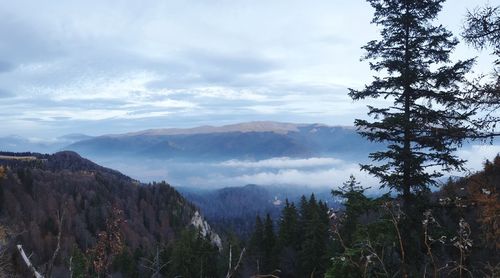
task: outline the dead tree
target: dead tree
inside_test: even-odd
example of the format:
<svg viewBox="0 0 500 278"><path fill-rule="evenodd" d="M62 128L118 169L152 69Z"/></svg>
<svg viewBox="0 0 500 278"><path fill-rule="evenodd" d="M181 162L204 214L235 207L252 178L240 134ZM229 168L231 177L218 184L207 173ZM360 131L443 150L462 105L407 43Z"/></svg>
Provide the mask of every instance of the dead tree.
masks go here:
<svg viewBox="0 0 500 278"><path fill-rule="evenodd" d="M229 258L228 271L226 275L226 278L231 278L237 271L241 264L243 256L246 250L244 247L240 253L239 258L235 266L233 268L232 261L232 247L230 244L229 254Z"/></svg>
<svg viewBox="0 0 500 278"><path fill-rule="evenodd" d="M46 265L46 269L45 274L41 274L30 260L31 256L27 256L21 244L17 244L17 248L21 256L27 267L33 274L37 278L42 278L46 277L48 278L52 277L52 273L55 261L60 252L61 240L62 231L64 218L64 210L57 212L58 224L57 244L55 249L49 261Z"/></svg>

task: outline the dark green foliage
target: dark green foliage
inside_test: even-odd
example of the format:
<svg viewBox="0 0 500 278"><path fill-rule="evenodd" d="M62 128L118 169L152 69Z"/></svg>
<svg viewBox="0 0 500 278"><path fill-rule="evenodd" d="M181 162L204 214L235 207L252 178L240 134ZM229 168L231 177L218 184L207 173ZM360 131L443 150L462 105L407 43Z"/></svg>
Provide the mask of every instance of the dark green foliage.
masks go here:
<svg viewBox="0 0 500 278"><path fill-rule="evenodd" d="M121 273L126 277L139 277L138 263L140 262L140 256L136 257L127 249L124 249L120 254L115 257L113 262L112 267L115 272Z"/></svg>
<svg viewBox="0 0 500 278"><path fill-rule="evenodd" d="M282 211L282 216L279 223L279 227L278 244L282 247L291 247L295 249L298 249L300 245L299 242L300 236L300 232L298 224L299 217L298 212L296 208L294 203L289 203L288 198L285 202L285 205Z"/></svg>
<svg viewBox="0 0 500 278"><path fill-rule="evenodd" d="M229 268L229 263L231 260L231 267L233 270L236 266L241 254L242 256L242 261L239 266L236 270L236 272L232 272L234 276L231 276L235 278L246 277L242 275L242 267L244 260L248 255L246 248L244 253L243 250L243 246L241 241L236 235L232 234L228 234L226 239L224 243L222 255L219 257L218 268L218 272L221 273L227 274ZM231 256L231 259L228 257Z"/></svg>
<svg viewBox="0 0 500 278"><path fill-rule="evenodd" d="M248 250L250 264L252 269L255 269L255 273L257 274L261 273L262 266L263 262L264 250L264 227L261 218L257 214L255 222L254 230L251 236L249 245Z"/></svg>
<svg viewBox="0 0 500 278"><path fill-rule="evenodd" d="M387 276L391 277L400 271L400 266L402 262L401 252L395 223L399 229L399 221L401 214L398 206L389 196L385 195L374 199L364 196L365 189L359 186L352 175L349 180L338 190L331 191L333 195L343 198L344 211L335 216L333 226L335 242L332 264L327 273L326 277L362 277L366 275L370 277ZM391 221L396 218L396 222Z"/></svg>
<svg viewBox="0 0 500 278"><path fill-rule="evenodd" d="M264 225L262 244L262 273L270 273L276 269L276 261L277 261L275 252L276 238L273 221L268 213L265 220Z"/></svg>
<svg viewBox="0 0 500 278"><path fill-rule="evenodd" d="M289 203L288 198L282 211L282 216L279 222L279 229L277 243L277 255L279 259L279 268L284 276L285 277L295 274L298 270L298 251L301 245L300 238L301 238L299 226L299 215L294 203Z"/></svg>
<svg viewBox="0 0 500 278"><path fill-rule="evenodd" d="M365 59L371 60L370 67L380 75L362 90L350 90L350 96L355 100L383 98L390 100L393 104L382 108L369 106L369 114L375 121L356 119L355 124L361 135L372 141L388 144L386 150L371 153L370 157L375 163L361 166L363 169L379 179L382 187L388 187L401 195L405 217L401 220L401 238L407 256L402 258L402 275L409 275L407 267L410 260L418 264L422 261L420 240L421 232L421 216L428 202L427 198L430 186L437 184L436 179L453 170L463 170L464 161L457 156L455 152L465 140L491 136L490 129L496 123L490 118L480 118L478 113L485 107L481 91L467 89L466 76L474 63L473 59L451 63L450 54L459 42L450 32L435 22L445 0L367 0L375 10L372 22L381 28L381 38L367 43L364 48L367 52Z"/></svg>
<svg viewBox="0 0 500 278"><path fill-rule="evenodd" d="M474 61L468 60L450 63L449 55L458 43L457 39L441 25L433 24L445 0L367 0L375 10L373 23L381 27L381 39L369 42L364 48L367 52L365 59L371 60L371 69L381 74L362 90L350 90L350 96L355 100L383 97L392 101L392 105L383 108L369 107L369 114L377 120L372 122L358 119L355 123L362 135L372 141L387 143L387 150L375 152L369 156L375 161L380 162L374 165L362 165L363 169L380 179L382 186L387 186L403 195L407 203L412 203L411 197L414 192L425 192L444 172L463 169L464 162L453 153L464 139L483 135L480 123L472 121L478 110L473 104L475 100L462 86L465 82L465 74L468 73ZM441 170L430 170L437 166Z"/></svg>
<svg viewBox="0 0 500 278"><path fill-rule="evenodd" d="M354 176L352 174L349 180L344 183L342 187L337 190L332 190L332 196L341 198L344 207L343 216L343 224L339 232L345 235L343 238L344 243L348 245L351 244L353 235L356 228L357 223L360 216L367 213L371 206L371 200L364 195L366 189L359 185Z"/></svg>
<svg viewBox="0 0 500 278"><path fill-rule="evenodd" d="M181 276L182 277L218 277L217 268L217 262L218 252L217 248L212 245L210 241L202 236L195 229L189 229L182 232L180 239L176 241L172 250L171 265L172 265L169 271L173 277Z"/></svg>
<svg viewBox="0 0 500 278"><path fill-rule="evenodd" d="M430 277L486 277L495 277L498 273L499 259L497 255L500 243L497 239L499 234L492 219L498 220L499 204L500 196L497 192L500 179L500 166L500 158L496 158L498 163L486 162L484 171L458 181L451 181L440 191L427 196L430 201L425 202L426 209L417 207L422 215L405 215L400 207L401 198L392 198L386 195L376 198L365 197L362 188L356 187L356 180L352 178L333 194L342 197L345 209L334 216L332 228L335 240L332 256L332 263L325 277L401 277L405 274L409 277L423 277L425 272ZM404 234L407 218L422 219L414 231ZM419 248L408 248L407 242L414 242ZM486 242L483 237L489 238Z"/></svg>
<svg viewBox="0 0 500 278"><path fill-rule="evenodd" d="M302 236L301 249L299 252L300 265L299 266L299 272L302 276L313 277L322 277L328 265L329 258L327 252L328 252L329 228L328 208L321 201L317 202L314 195L311 196L307 204L301 204L301 210Z"/></svg>
<svg viewBox="0 0 500 278"><path fill-rule="evenodd" d="M72 275L73 278L83 278L88 277L88 273L89 263L84 253L75 245L73 248L71 255L69 264L70 264L71 271Z"/></svg>
<svg viewBox="0 0 500 278"><path fill-rule="evenodd" d="M251 253L251 257L247 263L253 274L256 273L264 274L279 273L278 277L315 277L322 277L329 264L329 254L330 238L328 208L326 204L316 200L315 196L311 195L309 201L304 195L301 199L300 211L297 210L295 204L286 201L279 224L277 237L274 231L272 220L268 214L263 224L259 216L256 219L255 229L249 244L249 249Z"/></svg>

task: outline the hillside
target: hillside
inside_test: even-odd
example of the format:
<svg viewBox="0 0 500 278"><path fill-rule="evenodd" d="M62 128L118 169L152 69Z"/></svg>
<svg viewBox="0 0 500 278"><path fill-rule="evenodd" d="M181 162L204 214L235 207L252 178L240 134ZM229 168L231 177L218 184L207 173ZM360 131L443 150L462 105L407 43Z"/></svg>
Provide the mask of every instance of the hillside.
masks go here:
<svg viewBox="0 0 500 278"><path fill-rule="evenodd" d="M235 234L242 238L247 239L254 226L255 217L258 215L265 216L268 212L274 217L278 216L283 206L273 204L274 196L272 192L267 188L255 185L247 185L242 187L234 187L202 192L198 190L179 189L183 196L202 210L207 218L214 226L217 230Z"/></svg>
<svg viewBox="0 0 500 278"><path fill-rule="evenodd" d="M269 213L273 219L278 220L286 200L298 203L302 196L309 196L313 194L320 200L326 203L332 208L336 208L340 205L332 199L329 188L322 189L303 187L265 186L249 184L241 187L227 187L219 189L207 190L201 190L194 188L185 188L179 187L177 189L184 197L202 210L208 221L213 224L217 231L232 233L243 239L248 239L254 227L256 215L264 217Z"/></svg>
<svg viewBox="0 0 500 278"><path fill-rule="evenodd" d="M74 257L76 253L86 255L88 260L94 264L99 261L97 251L103 244L103 238L110 241L111 245L102 249L109 272L123 273L123 265L117 264L116 259L133 256L148 257L158 247L171 245L188 226L194 225L208 227L205 221L200 217L194 206L190 204L174 189L165 183L144 185L116 171L102 167L71 152L62 152L52 155L44 155L33 153L0 153L0 225L7 230L0 247L8 241L9 259L3 259L11 262L14 271L27 277L29 272L13 245L21 245L28 254L33 253L29 260L44 273L55 253L53 277L68 277L69 259ZM206 230L213 243L220 246L220 238L210 230ZM120 251L113 254L113 244L120 244ZM59 235L60 250L56 253Z"/></svg>

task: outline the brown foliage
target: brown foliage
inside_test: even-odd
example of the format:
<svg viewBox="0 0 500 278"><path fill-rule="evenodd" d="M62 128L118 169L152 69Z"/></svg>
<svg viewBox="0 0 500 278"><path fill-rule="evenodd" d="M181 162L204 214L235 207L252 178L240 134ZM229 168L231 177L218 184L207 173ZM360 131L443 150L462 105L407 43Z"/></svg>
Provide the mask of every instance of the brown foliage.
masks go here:
<svg viewBox="0 0 500 278"><path fill-rule="evenodd" d="M12 268L11 264L10 257L7 251L8 235L8 230L2 225L0 225L0 278L9 277L11 277L12 273Z"/></svg>
<svg viewBox="0 0 500 278"><path fill-rule="evenodd" d="M485 242L493 244L498 251L500 248L500 194L499 190L500 184L500 156L497 156L492 164L488 160L485 164L485 169L483 174L477 174L469 178L467 187L470 194L470 200L477 206L478 214L477 220L481 225L482 230Z"/></svg>
<svg viewBox="0 0 500 278"><path fill-rule="evenodd" d="M181 195L166 183L143 185L117 172L101 167L70 153L64 153L51 156L46 155L36 163L32 161L0 160L0 164L5 171L4 178L1 182L0 201L0 217L6 220L8 225L24 232L16 236L16 244L20 244L33 254L30 259L34 265L41 266L50 260L57 247L59 230L63 230L60 240L60 250L54 261L53 276L65 278L68 274L67 262L75 246L84 253L99 246L104 246L107 254L115 253L118 245L126 245L132 252L137 249L151 250L159 244L167 244L174 239L178 231L188 225L194 212L194 207L185 201ZM65 212L64 223L59 228L57 211L61 211L63 203ZM18 267L17 271L21 273L26 268ZM109 222L113 219L122 219L117 222Z"/></svg>
<svg viewBox="0 0 500 278"><path fill-rule="evenodd" d="M97 273L104 273L108 268L116 255L120 254L124 248L124 244L121 226L124 221L122 215L122 211L116 207L113 207L110 216L106 222L106 229L98 234L98 241L95 247L88 250L88 253L93 259L92 263L94 268Z"/></svg>

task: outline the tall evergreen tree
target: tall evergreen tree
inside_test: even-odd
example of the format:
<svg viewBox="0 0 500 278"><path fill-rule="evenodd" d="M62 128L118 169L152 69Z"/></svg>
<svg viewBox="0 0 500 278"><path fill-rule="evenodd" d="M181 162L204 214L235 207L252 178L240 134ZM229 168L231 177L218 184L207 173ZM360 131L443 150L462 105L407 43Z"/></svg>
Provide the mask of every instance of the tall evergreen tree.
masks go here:
<svg viewBox="0 0 500 278"><path fill-rule="evenodd" d="M317 202L313 193L308 202L301 202L301 223L303 223L302 231L301 248L299 252L299 259L300 263L299 272L302 277L322 277L327 266L328 262L327 251L328 251L327 246L329 237L328 216L328 208L321 202Z"/></svg>
<svg viewBox="0 0 500 278"><path fill-rule="evenodd" d="M190 228L181 232L181 236L174 244L172 252L171 267L169 271L172 277L217 277L217 261L218 251L217 247L213 246L208 237L204 237L195 229Z"/></svg>
<svg viewBox="0 0 500 278"><path fill-rule="evenodd" d="M382 184L402 194L407 210L411 205L413 195L428 189L443 172L463 169L464 160L457 157L454 152L466 138L476 137L484 135L481 125L474 118L479 110L472 104L475 99L471 97L462 85L465 81L465 75L474 63L473 59L451 63L449 58L450 54L458 43L457 39L441 25L433 24L445 0L367 0L376 11L372 22L381 27L381 39L368 42L364 48L367 52L365 59L372 60L370 64L371 69L380 73L371 84L367 85L363 90L350 90L350 96L355 100L381 97L392 101L392 105L381 108L369 106L369 115L374 117L375 121L356 119L355 124L362 135L372 141L387 143L387 149L370 154L371 159L378 163L371 165L363 165L362 169L379 178Z"/></svg>
<svg viewBox="0 0 500 278"><path fill-rule="evenodd" d="M255 266L255 270L257 274L261 274L262 266L264 247L264 228L261 217L258 214L256 217L254 230L252 234L250 239L249 250L249 255L250 265Z"/></svg>
<svg viewBox="0 0 500 278"><path fill-rule="evenodd" d="M370 207L371 200L367 197L366 197L364 193L366 189L362 187L353 175L351 175L348 181L344 182L342 186L338 189L332 191L332 195L335 197L339 197L342 199L342 203L344 207L344 215L342 223L341 231L344 243L344 244L348 245L351 243L357 223L358 223L358 219L362 214L367 212Z"/></svg>
<svg viewBox="0 0 500 278"><path fill-rule="evenodd" d="M279 223L279 230L278 239L280 247L291 247L298 250L299 244L299 240L300 234L298 224L298 212L296 208L294 203L289 203L288 198L285 202L285 205L282 211L282 216Z"/></svg>
<svg viewBox="0 0 500 278"><path fill-rule="evenodd" d="M276 253L275 255L276 234L275 236L273 221L269 214L267 214L264 224L263 241L262 239L263 256L262 269L263 273L270 273L276 269Z"/></svg>
<svg viewBox="0 0 500 278"><path fill-rule="evenodd" d="M279 267L284 277L293 276L297 270L298 259L297 255L300 248L300 234L297 209L294 203L289 203L288 198L282 211L282 216L279 223L278 242L277 242L279 253Z"/></svg>
<svg viewBox="0 0 500 278"><path fill-rule="evenodd" d="M465 76L474 64L473 59L452 63L448 57L459 42L448 30L434 22L445 0L367 0L375 10L372 22L381 27L381 39L368 42L364 48L367 52L365 59L371 60L370 65L372 70L379 72L374 81L362 90L350 90L350 96L355 100L381 97L393 103L383 108L370 106L368 115L374 117L373 121L358 119L354 122L361 134L369 140L387 144L387 149L369 154L374 164L362 165L362 169L377 177L381 182L381 187L386 186L402 195L403 209L406 216L400 224L403 241L400 255L403 259L401 273L405 276L411 275L412 270L408 268L411 259L413 265L421 265L423 258L420 245L421 228L419 215L422 215L422 204L426 202L425 194L443 173L455 170L463 170L465 161L456 156L455 152L467 138L483 138L491 135L491 128L496 122L484 118L480 115L485 103L480 91L468 89Z"/></svg>

